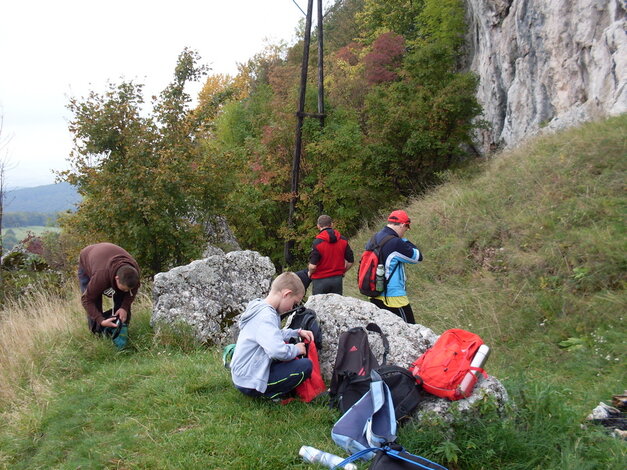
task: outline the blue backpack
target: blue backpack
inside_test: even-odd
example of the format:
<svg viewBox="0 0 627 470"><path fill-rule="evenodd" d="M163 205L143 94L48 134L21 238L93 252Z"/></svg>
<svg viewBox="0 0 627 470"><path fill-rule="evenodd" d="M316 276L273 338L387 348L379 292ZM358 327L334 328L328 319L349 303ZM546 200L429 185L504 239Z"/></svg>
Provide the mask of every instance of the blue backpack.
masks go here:
<svg viewBox="0 0 627 470"><path fill-rule="evenodd" d="M350 408L340 418L334 425L331 432L331 436L334 442L351 454L357 453L368 449L381 447L385 444L396 440L396 420L392 398L389 388L374 369L371 373L372 379L369 390ZM375 454L370 449L369 451L361 454L359 457L369 461Z"/></svg>
<svg viewBox="0 0 627 470"><path fill-rule="evenodd" d="M340 418L332 428L331 435L334 442L352 455L332 468L344 468L345 465L358 459L373 460L369 470L412 470L416 469L431 470L447 470L446 468L425 458L406 452L401 446L396 443L396 419L392 397L390 390L377 371L372 370L370 374L371 378L370 389L347 411Z"/></svg>

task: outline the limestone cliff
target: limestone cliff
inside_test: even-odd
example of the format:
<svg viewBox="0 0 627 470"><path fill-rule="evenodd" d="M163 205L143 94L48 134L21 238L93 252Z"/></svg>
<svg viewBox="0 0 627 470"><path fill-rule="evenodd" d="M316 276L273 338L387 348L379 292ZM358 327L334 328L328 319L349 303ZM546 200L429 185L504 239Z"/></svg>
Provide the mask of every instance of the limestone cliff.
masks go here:
<svg viewBox="0 0 627 470"><path fill-rule="evenodd" d="M484 152L514 145L528 137L543 131L562 128L599 117L627 112L627 0L467 0L469 68L480 77L478 98L484 109L483 117L489 124L489 129L482 132L478 138Z"/></svg>

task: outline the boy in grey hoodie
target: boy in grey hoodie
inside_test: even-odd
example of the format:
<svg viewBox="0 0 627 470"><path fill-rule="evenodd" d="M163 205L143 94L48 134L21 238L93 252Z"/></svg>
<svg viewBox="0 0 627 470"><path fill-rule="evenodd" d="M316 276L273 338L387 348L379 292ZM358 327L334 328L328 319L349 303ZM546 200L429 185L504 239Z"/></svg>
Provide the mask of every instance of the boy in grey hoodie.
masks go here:
<svg viewBox="0 0 627 470"><path fill-rule="evenodd" d="M239 334L231 364L231 372L233 383L238 390L249 396L257 397L261 396L273 399L282 397L311 376L313 366L311 361L306 358L294 359L306 353L305 343L301 342L294 344L285 343L291 338L300 337L308 342L314 341L313 332L306 330L281 329L280 314L286 312L301 302L305 292L303 284L299 277L293 272L284 272L273 281L269 295L264 299L255 299L250 302L239 321Z"/></svg>

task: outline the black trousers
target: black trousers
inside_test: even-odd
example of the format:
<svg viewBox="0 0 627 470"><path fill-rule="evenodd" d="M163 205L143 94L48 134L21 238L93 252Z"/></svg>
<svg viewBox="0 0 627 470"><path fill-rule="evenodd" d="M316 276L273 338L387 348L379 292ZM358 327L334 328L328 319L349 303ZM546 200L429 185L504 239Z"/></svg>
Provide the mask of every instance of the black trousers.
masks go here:
<svg viewBox="0 0 627 470"><path fill-rule="evenodd" d="M312 294L315 295L320 294L333 293L341 295L343 294L343 275L324 278L318 279L312 279Z"/></svg>
<svg viewBox="0 0 627 470"><path fill-rule="evenodd" d="M414 314L410 304L400 307L399 308L386 306L384 302L379 299L374 298L370 298L370 302L382 309L388 310L403 319L406 323L411 324L415 324Z"/></svg>

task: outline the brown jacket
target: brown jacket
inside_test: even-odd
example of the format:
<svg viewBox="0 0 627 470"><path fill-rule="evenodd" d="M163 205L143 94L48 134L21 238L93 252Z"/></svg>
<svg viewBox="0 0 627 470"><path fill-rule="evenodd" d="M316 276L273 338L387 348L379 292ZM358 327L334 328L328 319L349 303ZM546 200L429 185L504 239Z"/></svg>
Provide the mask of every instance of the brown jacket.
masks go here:
<svg viewBox="0 0 627 470"><path fill-rule="evenodd" d="M138 264L130 254L119 246L109 243L100 243L85 247L81 252L79 258L79 266L90 279L86 289L81 298L81 302L90 317L99 324L104 320L101 310L98 306L104 291L109 288L115 289L119 293L115 279L117 270L124 264L130 265L140 272ZM129 293L125 293L121 307L130 313L130 306L139 290L139 285Z"/></svg>

